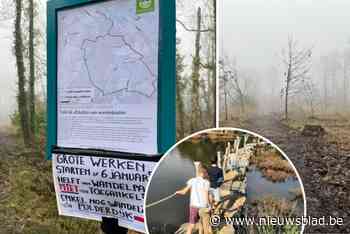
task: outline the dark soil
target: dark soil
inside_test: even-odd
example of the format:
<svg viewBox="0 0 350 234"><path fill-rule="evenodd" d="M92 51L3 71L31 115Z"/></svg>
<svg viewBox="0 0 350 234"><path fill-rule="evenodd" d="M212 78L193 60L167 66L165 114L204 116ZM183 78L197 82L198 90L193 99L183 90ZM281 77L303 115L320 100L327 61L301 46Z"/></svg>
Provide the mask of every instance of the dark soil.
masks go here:
<svg viewBox="0 0 350 234"><path fill-rule="evenodd" d="M335 136L330 136L331 133L321 136L305 136L300 131L291 129L286 125L270 116L263 116L249 119L242 123L233 122L228 121L223 123L221 127L238 127L253 131L269 139L284 151L296 167L301 177L305 190L307 201L307 215L313 217L325 217L329 221L329 216L343 218L343 225L333 226L307 226L304 233L350 233L350 147L342 147L345 145L349 146L350 142L343 142L349 140L348 136L344 136L344 130L341 135ZM346 133L350 136L350 130Z"/></svg>

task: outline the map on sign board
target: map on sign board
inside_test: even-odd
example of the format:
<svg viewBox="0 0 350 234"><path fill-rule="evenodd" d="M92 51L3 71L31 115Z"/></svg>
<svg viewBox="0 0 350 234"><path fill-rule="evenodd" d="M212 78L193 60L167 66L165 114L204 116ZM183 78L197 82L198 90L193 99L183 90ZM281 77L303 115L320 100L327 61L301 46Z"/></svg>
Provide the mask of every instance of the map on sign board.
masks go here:
<svg viewBox="0 0 350 234"><path fill-rule="evenodd" d="M59 214L64 215L97 220L101 220L102 217L108 217L117 218L120 225L140 231L145 232L143 204L146 186L156 162L136 160L129 160L114 158L78 155L59 153L52 154L53 170L53 175Z"/></svg>
<svg viewBox="0 0 350 234"><path fill-rule="evenodd" d="M158 53L159 9L157 1L152 1L156 6L141 14L137 12L136 0L111 0L58 11L57 16L57 102L57 145L63 147L101 149L125 152L148 154L157 154L157 107Z"/></svg>

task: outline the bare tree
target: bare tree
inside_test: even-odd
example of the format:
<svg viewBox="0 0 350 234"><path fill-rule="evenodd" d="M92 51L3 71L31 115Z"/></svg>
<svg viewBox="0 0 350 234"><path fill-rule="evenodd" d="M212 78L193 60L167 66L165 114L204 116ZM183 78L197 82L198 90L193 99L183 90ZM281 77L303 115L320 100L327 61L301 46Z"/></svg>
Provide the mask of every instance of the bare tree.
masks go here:
<svg viewBox="0 0 350 234"><path fill-rule="evenodd" d="M15 18L14 25L15 23L14 32L14 51L16 59L17 72L18 82L18 95L17 93L18 110L20 118L21 127L24 143L26 146L30 146L30 141L31 137L29 125L29 121L27 105L27 100L25 86L26 82L25 73L25 69L23 51L23 46L22 29L21 25L22 19L22 0L15 0Z"/></svg>
<svg viewBox="0 0 350 234"><path fill-rule="evenodd" d="M194 44L194 52L192 56L192 64L188 78L187 84L191 86L187 91L189 98L189 110L190 108L189 117L190 117L189 126L191 132L210 126L215 126L216 119L215 118L215 101L216 97L215 90L216 65L215 54L216 50L215 37L215 5L212 5L216 2L214 1L199 2L201 6L197 8L195 16L184 15L177 17L177 25L182 29L190 33L193 33L195 37ZM184 8L188 3L180 0L176 2L179 9ZM185 20L186 17L190 17L191 21L189 22Z"/></svg>
<svg viewBox="0 0 350 234"><path fill-rule="evenodd" d="M200 65L201 61L200 52L201 47L200 43L201 35L201 10L200 6L197 10L197 27L195 43L195 54L193 58L192 67L192 76L191 74L192 86L191 90L192 94L191 103L192 108L191 117L191 122L190 129L191 127L191 132L195 131L199 129L199 125L198 120L202 119L201 118L201 113L199 97L199 89L200 69Z"/></svg>
<svg viewBox="0 0 350 234"><path fill-rule="evenodd" d="M288 110L290 98L295 94L301 92L304 87L303 84L309 80L309 73L311 69L311 62L312 50L311 48L307 49L299 49L297 46L297 42L291 37L289 37L288 42L287 52L285 53L282 52L283 57L282 60L286 68L284 80L284 86L281 91L284 97L284 116L287 121L288 119Z"/></svg>
<svg viewBox="0 0 350 234"><path fill-rule="evenodd" d="M205 95L208 116L212 116L212 126L216 126L216 82L215 84L216 78L216 34L215 30L216 26L216 0L207 1L207 12L210 14L205 18L204 22L210 30L203 36L206 40L207 48L206 55L207 53L206 60L206 64L201 64L202 68L206 69L207 75L207 87Z"/></svg>
<svg viewBox="0 0 350 234"><path fill-rule="evenodd" d="M216 69L216 61L217 57L216 50L216 42L217 38L216 33L214 30L213 37L212 45L211 49L213 54L211 55L212 57L213 70L212 71L213 75L212 84L210 88L211 92L212 90L213 110L213 119L214 123L213 126L216 126L216 104L217 106L216 99L216 82L215 84L217 72ZM213 23L215 29L216 27L216 23L217 23L216 19L217 15L216 0L213 0Z"/></svg>
<svg viewBox="0 0 350 234"><path fill-rule="evenodd" d="M303 93L308 107L310 112L310 117L313 118L315 117L315 114L317 102L317 91L315 86L313 82L311 81L307 82L304 82L303 85Z"/></svg>
<svg viewBox="0 0 350 234"><path fill-rule="evenodd" d="M248 87L247 80L241 77L241 80L237 69L235 61L230 61L227 55L220 63L221 76L220 78L222 86L220 87L222 91L224 96L225 110L225 117L227 121L229 117L228 114L228 103L233 102L234 104L239 106L240 115L244 115L246 111L247 97Z"/></svg>
<svg viewBox="0 0 350 234"><path fill-rule="evenodd" d="M219 65L220 69L219 73L220 75L220 90L223 96L224 100L224 108L225 118L226 122L229 118L228 115L228 74L226 70L225 72L225 61L224 59L219 61Z"/></svg>
<svg viewBox="0 0 350 234"><path fill-rule="evenodd" d="M29 42L28 40L29 46L29 87L28 91L29 113L29 118L31 133L33 135L35 135L35 128L36 130L35 124L36 120L35 107L35 64L34 43L34 19L35 21L34 12L34 0L29 0L28 12L29 24Z"/></svg>
<svg viewBox="0 0 350 234"><path fill-rule="evenodd" d="M234 70L229 73L229 79L231 79L233 84L232 86L234 91L235 91L237 95L236 96L238 97L238 101L240 106L240 110L241 114L244 114L245 112L245 96L240 84L238 74L239 73L235 70Z"/></svg>

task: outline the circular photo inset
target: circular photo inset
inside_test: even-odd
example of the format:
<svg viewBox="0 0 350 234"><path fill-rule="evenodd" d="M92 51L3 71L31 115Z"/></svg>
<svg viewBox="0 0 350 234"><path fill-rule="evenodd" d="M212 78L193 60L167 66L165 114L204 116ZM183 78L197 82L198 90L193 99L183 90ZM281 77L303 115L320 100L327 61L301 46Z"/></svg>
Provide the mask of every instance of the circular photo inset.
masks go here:
<svg viewBox="0 0 350 234"><path fill-rule="evenodd" d="M175 233L179 234L204 233L298 233L303 231L301 217L306 216L306 208L305 195L301 179L292 163L278 147L268 140L254 133L240 129L228 128L218 128L202 131L192 135L179 142L167 152L153 172L146 191L145 206L145 219L148 233L152 234Z"/></svg>

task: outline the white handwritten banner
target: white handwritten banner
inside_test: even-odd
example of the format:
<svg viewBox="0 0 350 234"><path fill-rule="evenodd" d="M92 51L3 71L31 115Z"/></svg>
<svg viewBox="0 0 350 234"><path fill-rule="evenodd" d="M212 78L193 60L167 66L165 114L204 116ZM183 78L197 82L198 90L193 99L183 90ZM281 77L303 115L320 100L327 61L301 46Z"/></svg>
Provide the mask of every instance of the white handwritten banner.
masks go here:
<svg viewBox="0 0 350 234"><path fill-rule="evenodd" d="M146 188L149 177L156 163L154 162L103 157L76 155L60 153L55 153L52 155L53 169L53 177L59 213L61 215L71 216L96 220L100 220L104 217L108 217L117 218L122 226L140 231L145 232L143 210L143 202Z"/></svg>

